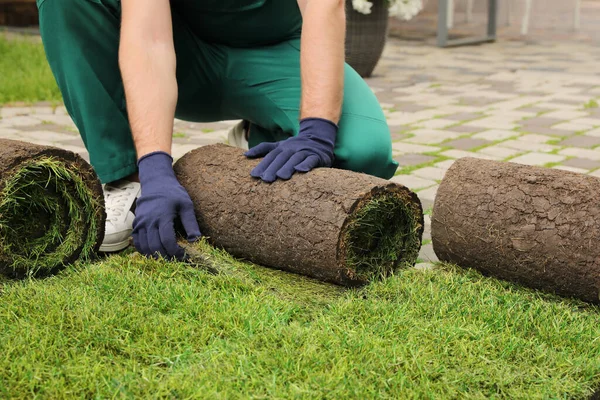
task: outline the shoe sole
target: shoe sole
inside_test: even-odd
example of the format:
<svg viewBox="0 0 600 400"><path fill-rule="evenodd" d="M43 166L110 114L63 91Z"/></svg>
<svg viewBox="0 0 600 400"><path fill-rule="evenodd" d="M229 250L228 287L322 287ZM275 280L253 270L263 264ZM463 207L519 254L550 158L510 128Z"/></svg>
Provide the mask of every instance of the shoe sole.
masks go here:
<svg viewBox="0 0 600 400"><path fill-rule="evenodd" d="M129 246L129 239L126 240L121 242L108 244L102 244L99 249L99 251L104 252L110 253L111 252L117 252L123 250Z"/></svg>

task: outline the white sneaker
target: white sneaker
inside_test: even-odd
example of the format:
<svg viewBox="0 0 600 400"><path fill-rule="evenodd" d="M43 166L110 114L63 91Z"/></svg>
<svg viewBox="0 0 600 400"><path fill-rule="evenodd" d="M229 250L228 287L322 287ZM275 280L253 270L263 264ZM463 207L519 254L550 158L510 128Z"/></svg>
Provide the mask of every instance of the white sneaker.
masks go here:
<svg viewBox="0 0 600 400"><path fill-rule="evenodd" d="M105 236L102 244L99 250L103 252L116 252L124 249L129 246L129 241L132 231L132 226L134 218L134 214L131 210L136 200L141 194L140 184L136 182L132 182L125 180L115 182L103 185L105 205L107 217L105 227Z"/></svg>
<svg viewBox="0 0 600 400"><path fill-rule="evenodd" d="M248 138L248 133L247 131L250 125L249 121L242 120L231 129L228 134L228 141L229 145L247 150L249 149Z"/></svg>

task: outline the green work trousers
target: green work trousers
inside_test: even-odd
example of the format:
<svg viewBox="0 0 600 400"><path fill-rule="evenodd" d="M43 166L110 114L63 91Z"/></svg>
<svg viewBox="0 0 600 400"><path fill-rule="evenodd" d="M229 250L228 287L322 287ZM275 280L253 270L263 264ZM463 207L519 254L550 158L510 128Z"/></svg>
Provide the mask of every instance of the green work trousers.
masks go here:
<svg viewBox="0 0 600 400"><path fill-rule="evenodd" d="M302 21L296 0L171 0L174 38L177 63L178 100L176 118L197 122L244 119L252 123L250 146L266 141L279 141L298 133L301 90L300 67L300 36ZM128 121L124 91L118 63L121 5L119 0L37 0L40 13L40 30L49 63L63 95L66 107L79 130L90 156L91 162L102 182L112 182L136 172L136 154ZM352 68L346 65L343 107L335 150L335 167L357 171L385 178L393 177L398 165L392 158L390 132L378 101L368 86Z"/></svg>

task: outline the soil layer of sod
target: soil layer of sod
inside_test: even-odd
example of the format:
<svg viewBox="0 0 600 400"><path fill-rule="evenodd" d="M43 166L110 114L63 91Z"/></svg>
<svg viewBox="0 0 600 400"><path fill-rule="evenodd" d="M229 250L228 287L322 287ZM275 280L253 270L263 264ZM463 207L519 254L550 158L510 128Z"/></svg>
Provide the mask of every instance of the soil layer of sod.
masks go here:
<svg viewBox="0 0 600 400"><path fill-rule="evenodd" d="M317 169L308 174L297 174L290 180L268 184L250 176L250 171L260 161L247 159L241 150L223 145L201 147L187 154L176 163L175 170L179 180L189 193L194 203L202 233L208 237L211 243L223 248L233 255L260 264L311 276L321 280L352 286L390 275L397 268L414 264L419 252L423 228L423 214L419 198L407 188L372 176L336 169Z"/></svg>
<svg viewBox="0 0 600 400"><path fill-rule="evenodd" d="M101 185L90 165L75 153L48 146L43 146L12 140L0 139L0 272L17 277L32 275L40 276L49 274L80 258L88 258L96 251L103 238L105 217Z"/></svg>
<svg viewBox="0 0 600 400"><path fill-rule="evenodd" d="M565 171L467 158L456 161L446 174L438 190L432 217L432 237L434 249L440 260L451 262L467 268L475 268L489 275L567 296L573 296L589 302L599 303L600 282L600 179Z"/></svg>

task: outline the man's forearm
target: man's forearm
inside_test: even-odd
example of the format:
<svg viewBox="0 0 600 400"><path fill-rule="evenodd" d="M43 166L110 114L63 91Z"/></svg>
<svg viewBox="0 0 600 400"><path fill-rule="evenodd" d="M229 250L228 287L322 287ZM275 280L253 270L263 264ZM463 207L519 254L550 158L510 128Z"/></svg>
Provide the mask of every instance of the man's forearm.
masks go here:
<svg viewBox="0 0 600 400"><path fill-rule="evenodd" d="M340 116L343 98L345 46L345 29L346 25L344 4L344 0L310 0L303 11L303 28L301 40L301 59L302 93L301 118L314 117L319 117L338 123Z"/></svg>
<svg viewBox="0 0 600 400"><path fill-rule="evenodd" d="M129 120L138 158L155 151L164 151L170 154L172 137L173 121L177 99L176 64L175 54L172 41L161 41L151 40L133 27L122 30L120 47L119 62L125 90Z"/></svg>

